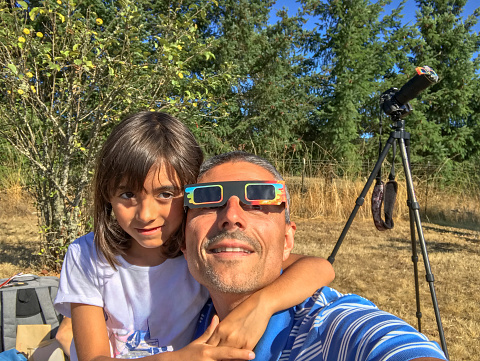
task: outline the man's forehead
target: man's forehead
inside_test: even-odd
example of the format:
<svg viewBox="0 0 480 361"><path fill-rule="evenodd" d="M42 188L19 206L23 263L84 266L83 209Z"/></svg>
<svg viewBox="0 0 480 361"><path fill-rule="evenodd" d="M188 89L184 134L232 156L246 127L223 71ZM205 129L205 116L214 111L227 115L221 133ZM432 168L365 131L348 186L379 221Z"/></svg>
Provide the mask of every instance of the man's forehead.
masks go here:
<svg viewBox="0 0 480 361"><path fill-rule="evenodd" d="M228 162L213 167L203 174L198 181L200 183L224 181L256 180L270 180L274 178L273 174L264 168L258 165L243 161L238 162Z"/></svg>

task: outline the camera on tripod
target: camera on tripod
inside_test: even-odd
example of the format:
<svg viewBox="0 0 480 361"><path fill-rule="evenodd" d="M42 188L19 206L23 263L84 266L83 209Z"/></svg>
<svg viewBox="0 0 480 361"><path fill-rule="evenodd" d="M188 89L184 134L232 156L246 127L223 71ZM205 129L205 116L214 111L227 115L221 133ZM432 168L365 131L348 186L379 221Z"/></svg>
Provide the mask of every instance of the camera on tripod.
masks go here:
<svg viewBox="0 0 480 361"><path fill-rule="evenodd" d="M421 92L434 83L438 82L438 76L434 70L428 66L418 67L416 69L417 74L412 78L399 90L396 88L391 88L384 92L380 97L380 104L383 111L388 115L394 115L400 118L411 112L412 108L408 102L418 96L420 92Z"/></svg>

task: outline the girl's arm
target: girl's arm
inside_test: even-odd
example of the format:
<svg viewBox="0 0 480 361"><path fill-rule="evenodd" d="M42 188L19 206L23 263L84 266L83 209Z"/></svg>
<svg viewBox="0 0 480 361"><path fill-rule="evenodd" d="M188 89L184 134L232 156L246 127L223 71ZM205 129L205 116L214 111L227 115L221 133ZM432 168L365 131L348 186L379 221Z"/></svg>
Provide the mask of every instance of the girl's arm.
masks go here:
<svg viewBox="0 0 480 361"><path fill-rule="evenodd" d="M110 356L110 349L108 335L103 310L101 307L83 304L71 303L71 310L73 337L78 358L79 361L108 360L114 360Z"/></svg>
<svg viewBox="0 0 480 361"><path fill-rule="evenodd" d="M66 356L70 357L70 349L73 338L73 335L71 318L64 316L59 326L55 335L55 339L57 340Z"/></svg>
<svg viewBox="0 0 480 361"><path fill-rule="evenodd" d="M323 258L294 254L290 254L286 261L284 261L283 266L284 271L280 277L274 282L256 293L261 293L261 301L270 303L272 315L277 312L281 311L294 306L302 302L322 287L327 286L335 279L335 273L333 267L330 262Z"/></svg>
<svg viewBox="0 0 480 361"><path fill-rule="evenodd" d="M289 258L283 263L284 272L272 283L255 293L238 306L222 321L208 341L212 345L226 345L240 348L253 349L263 334L272 315L277 312L294 306L302 302L313 294L318 289L329 284L335 277L332 265L327 260L322 258L290 254Z"/></svg>
<svg viewBox="0 0 480 361"><path fill-rule="evenodd" d="M79 361L113 361L117 359L110 357L110 349L107 330L103 310L101 307L82 304L71 304L73 334L77 355ZM154 355L141 358L145 361L183 361L187 360L198 361L241 360L252 360L255 356L253 352L245 349L239 349L227 346L213 346L206 343L218 325L218 317L215 316L210 325L203 335L185 347L177 351L161 353Z"/></svg>

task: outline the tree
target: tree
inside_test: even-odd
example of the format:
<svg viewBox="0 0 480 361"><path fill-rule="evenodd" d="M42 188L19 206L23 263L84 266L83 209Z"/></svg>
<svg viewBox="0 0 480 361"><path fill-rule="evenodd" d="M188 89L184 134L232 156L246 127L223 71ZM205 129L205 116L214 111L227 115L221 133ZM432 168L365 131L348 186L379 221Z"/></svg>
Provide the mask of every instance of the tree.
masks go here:
<svg viewBox="0 0 480 361"><path fill-rule="evenodd" d="M383 8L390 1L380 1L373 3L367 0L340 0L320 2L302 0L306 11L318 19L318 28L313 31L305 45L312 56L313 64L319 70L315 76L317 85L310 90L317 96L316 111L310 116L310 127L308 139L315 141L330 151L330 156L334 159L354 162L359 160L358 144L361 138L376 129L371 124L377 122L379 112L378 103L380 93L386 90L385 86L391 84L395 81L398 68L404 66L407 61L408 45L406 39L409 29L400 25L400 15L403 5L379 19Z"/></svg>
<svg viewBox="0 0 480 361"><path fill-rule="evenodd" d="M85 231L87 220L85 216L86 202L85 195L92 173L95 156L105 136L116 122L126 114L140 109L167 110L183 119L195 108L207 103L215 108L217 103L210 90L222 85L228 78L228 72L206 73L193 73L190 68L199 58L212 56L209 50L216 39L199 37L195 21L204 17L204 8L194 4L180 13L181 3L170 3L162 13L155 12L148 2L124 0L111 4L98 1L83 1L78 6L71 0L47 0L37 4L11 0L0 5L0 134L28 160L32 169L30 183L39 213L43 234L43 253L47 267L58 269L68 244ZM214 6L210 1L205 1L203 7Z"/></svg>
<svg viewBox="0 0 480 361"><path fill-rule="evenodd" d="M416 64L431 66L438 74L441 81L420 95L419 101L414 103L418 114L411 119L411 125L417 135L420 144L415 151L418 155L435 162L444 162L449 159L461 162L479 154L480 144L475 134L480 126L478 119L479 87L479 61L477 53L480 48L480 36L473 31L473 27L477 23L480 12L480 7L463 22L462 15L466 0L455 1L447 0L418 0L417 25L421 35L421 41L413 50Z"/></svg>
<svg viewBox="0 0 480 361"><path fill-rule="evenodd" d="M230 65L231 82L224 87L214 90L217 97L223 99L228 113L214 112L216 122L206 119L203 126L210 124L216 135L218 141L215 145L211 143L206 152L215 153L233 149L242 149L269 157L280 157L294 150L299 145L298 136L305 121L309 102L303 84L305 78L302 70L303 54L299 54L298 39L303 35L301 18L297 17L288 17L286 12L281 12L281 19L276 24L268 25L268 18L272 4L272 0L228 0L221 2L207 14L209 25L205 24L203 34L215 36L220 41L211 50L215 57L201 60L198 65L198 69L209 69L213 72L221 70L226 62Z"/></svg>

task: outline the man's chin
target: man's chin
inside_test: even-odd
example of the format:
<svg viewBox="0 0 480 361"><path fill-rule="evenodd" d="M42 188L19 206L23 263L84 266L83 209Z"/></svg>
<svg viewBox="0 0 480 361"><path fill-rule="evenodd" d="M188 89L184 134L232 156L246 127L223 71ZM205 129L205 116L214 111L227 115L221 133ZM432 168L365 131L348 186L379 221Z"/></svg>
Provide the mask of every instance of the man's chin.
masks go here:
<svg viewBox="0 0 480 361"><path fill-rule="evenodd" d="M205 271L204 280L206 281L204 285L212 291L215 291L228 294L242 294L254 292L257 290L258 286L257 281L259 276L253 275L247 276L249 273L239 271L231 273L230 272L220 271L215 268L210 268Z"/></svg>

